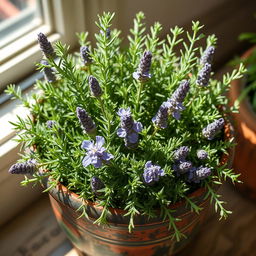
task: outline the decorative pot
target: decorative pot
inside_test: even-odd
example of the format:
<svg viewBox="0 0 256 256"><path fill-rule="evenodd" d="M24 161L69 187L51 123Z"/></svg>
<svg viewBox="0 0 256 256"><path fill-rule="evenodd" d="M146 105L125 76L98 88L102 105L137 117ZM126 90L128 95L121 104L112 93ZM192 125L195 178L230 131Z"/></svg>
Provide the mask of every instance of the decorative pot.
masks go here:
<svg viewBox="0 0 256 256"><path fill-rule="evenodd" d="M109 212L107 218L109 224L103 227L93 223L100 215L102 211L102 207L100 207L95 203L88 201L84 201L76 194L68 190L66 187L59 183L57 187L53 188L49 191L49 195L52 207L58 222L73 244L81 253L81 255L94 256L118 256L122 255L129 256L170 256L182 249L192 238L197 232L207 212L209 205L209 199L205 198L207 192L205 188L200 188L187 196L203 209L198 215L190 210L186 205L184 200L170 206L174 210L173 215L181 220L175 223L179 229L187 238L177 242L173 238L174 230L168 228L168 220L164 221L159 217L149 219L144 215L136 215L134 221L135 229L129 234L128 227L129 219L125 214L125 210L109 208ZM228 155L222 155L221 164L231 165L233 158L233 150L230 150ZM78 209L83 203L89 218L84 217L78 218L81 214ZM232 137L230 126L225 126L225 137ZM45 186L48 186L46 180Z"/></svg>
<svg viewBox="0 0 256 256"><path fill-rule="evenodd" d="M256 115L253 110L247 98L245 98L240 104L240 108L239 113L233 113L232 115L234 120L235 130L236 131L235 136L237 144L235 150L235 156L233 164L233 167L236 172L242 175L238 178L244 183L240 184L237 184L238 188L244 192L252 198L256 199L256 170L255 166L256 152ZM239 97L246 84L246 79L234 80L231 85L230 98L232 103ZM252 51L256 48L250 48L241 58L246 58L252 54Z"/></svg>
<svg viewBox="0 0 256 256"><path fill-rule="evenodd" d="M125 255L130 256L134 255L147 256L168 256L184 247L189 241L189 239L182 239L182 241L177 243L172 240L173 230L168 230L168 221L162 221L161 217L149 219L145 216L137 216L134 221L135 228L131 234L128 230L129 219L125 215L125 211L117 209L111 209L108 218L109 225L103 227L93 223L101 214L102 208L91 202L86 202L86 210L90 220L84 217L78 218L81 213L75 212L82 202L77 195L69 191L61 184L50 193L50 199L52 207L58 222L64 230L71 241L78 250L89 256L110 256ZM177 226L185 235L191 239L196 232L203 220L207 209L208 200L204 200L206 193L205 189L201 188L190 195L204 209L199 215L186 208L184 202L176 204L172 208L177 211L173 215L182 220L177 222Z"/></svg>

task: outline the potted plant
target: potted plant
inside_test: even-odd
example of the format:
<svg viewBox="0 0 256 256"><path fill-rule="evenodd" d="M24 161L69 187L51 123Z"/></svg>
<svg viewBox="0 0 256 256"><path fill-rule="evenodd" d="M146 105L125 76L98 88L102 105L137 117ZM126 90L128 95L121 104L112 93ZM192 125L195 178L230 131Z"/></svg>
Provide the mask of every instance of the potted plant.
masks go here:
<svg viewBox="0 0 256 256"><path fill-rule="evenodd" d="M8 171L13 174L26 174L23 185L33 182L42 182L49 193L54 212L60 224L76 247L87 255L169 255L180 249L189 239L183 238L193 236L203 219L210 201L215 202L215 207L220 213L220 217L226 217L231 212L224 208L224 203L216 192L219 185L228 178L235 182L238 176L229 169L232 158L233 139L231 127L227 117L230 110L227 105L227 99L223 94L228 90L232 80L240 78L245 71L243 65L233 72L224 76L222 81L211 79L211 64L215 48L216 39L214 35L206 37L206 49L196 45L204 37L201 33L202 26L197 22L192 22L192 32L186 32L180 27L172 28L166 40L160 40L158 36L162 26L156 22L150 29L150 33L145 35L144 14L137 13L127 49L121 49L121 41L118 30L109 30L114 14L104 13L96 24L100 31L95 36L97 45L93 48L87 40L87 33L79 34L81 59L78 55L69 55L67 46L57 42L53 48L43 33L38 35L38 40L45 59L38 65L45 75L45 81L37 81L35 87L39 90L33 94L32 99L24 99L14 86L10 86L7 91L22 100L25 106L30 109L31 115L24 120L20 118L14 125L19 132L19 139L29 151L25 153L21 162L14 164Z"/></svg>
<svg viewBox="0 0 256 256"><path fill-rule="evenodd" d="M230 95L231 102L239 105L240 109L239 113L233 113L233 117L236 127L236 142L237 140L236 151L233 166L235 171L241 173L240 179L243 183L238 185L239 189L244 192L252 198L256 199L256 175L255 170L256 144L256 90L256 49L255 46L246 51L238 61L242 61L247 68L247 72L245 77L235 81L233 81L229 95ZM248 40L252 43L256 43L256 33L245 33L240 36L240 40Z"/></svg>

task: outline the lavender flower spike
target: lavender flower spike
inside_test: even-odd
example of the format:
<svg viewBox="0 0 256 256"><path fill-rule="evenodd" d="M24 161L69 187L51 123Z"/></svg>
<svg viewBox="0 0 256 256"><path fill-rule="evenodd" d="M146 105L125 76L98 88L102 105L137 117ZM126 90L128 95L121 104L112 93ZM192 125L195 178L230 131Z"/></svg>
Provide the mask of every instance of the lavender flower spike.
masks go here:
<svg viewBox="0 0 256 256"><path fill-rule="evenodd" d="M208 154L205 150L201 149L199 150L197 150L197 158L200 160L204 160L208 158Z"/></svg>
<svg viewBox="0 0 256 256"><path fill-rule="evenodd" d="M147 161L149 162L146 162L143 174L143 178L145 183L149 184L153 184L153 183L158 181L160 176L164 176L164 174L165 174L163 169L161 169L161 167L157 165L153 165L151 161Z"/></svg>
<svg viewBox="0 0 256 256"><path fill-rule="evenodd" d="M149 79L151 78L150 69L151 65L152 53L149 51L145 51L140 61L139 67L138 67L137 71L133 73L133 77L141 82L145 82Z"/></svg>
<svg viewBox="0 0 256 256"><path fill-rule="evenodd" d="M223 118L219 118L221 119L216 120L213 122L209 124L204 128L202 132L203 136L209 140L212 140L220 130L224 127L225 122Z"/></svg>
<svg viewBox="0 0 256 256"><path fill-rule="evenodd" d="M55 124L56 126L56 121L52 120L48 120L46 123L46 126L51 129L52 129Z"/></svg>
<svg viewBox="0 0 256 256"><path fill-rule="evenodd" d="M100 168L104 163L107 164L108 164L111 159L115 157L111 154L106 152L106 150L103 146L105 142L105 139L101 136L96 136L96 142L94 143L93 141L89 140L84 140L82 143L82 148L87 150L87 153L82 162L83 166L86 167L91 164L96 168Z"/></svg>
<svg viewBox="0 0 256 256"><path fill-rule="evenodd" d="M95 77L91 76L89 76L89 83L90 89L91 91L93 96L97 98L98 96L99 98L102 94L103 93L98 81Z"/></svg>
<svg viewBox="0 0 256 256"><path fill-rule="evenodd" d="M175 150L174 155L174 159L180 161L184 161L187 156L188 156L189 152L190 152L189 147L185 146L183 146L179 147L179 148Z"/></svg>
<svg viewBox="0 0 256 256"><path fill-rule="evenodd" d="M44 76L46 81L50 82L54 82L56 81L56 77L52 68L48 67L44 67L43 70ZM42 61L40 63L45 66L49 65L48 61L44 60L40 60Z"/></svg>
<svg viewBox="0 0 256 256"><path fill-rule="evenodd" d="M179 161L178 168L180 173L182 174L188 172L193 166L191 161L181 161L180 163Z"/></svg>
<svg viewBox="0 0 256 256"><path fill-rule="evenodd" d="M91 184L91 188L93 192L96 192L101 189L104 188L104 184L101 180L101 179L95 176L94 175L91 179L90 186Z"/></svg>
<svg viewBox="0 0 256 256"><path fill-rule="evenodd" d="M190 88L190 81L188 80L182 80L179 85L179 86L174 92L171 97L171 98L168 99L169 104L169 112L171 112L173 117L177 120L181 119L180 118L180 113L186 108L183 106L183 102Z"/></svg>
<svg viewBox="0 0 256 256"><path fill-rule="evenodd" d="M134 121L131 115L130 107L126 109L120 108L118 112L116 113L120 116L121 120L121 129L120 127L117 131L117 135L122 138L124 138L126 147L133 148L137 147L138 141L138 133L142 131L143 128L141 123L139 122Z"/></svg>
<svg viewBox="0 0 256 256"><path fill-rule="evenodd" d="M155 125L156 126L163 129L167 128L168 116L168 110L170 106L170 103L168 102L164 102L160 107L155 117L152 118L152 121Z"/></svg>
<svg viewBox="0 0 256 256"><path fill-rule="evenodd" d="M80 49L80 54L81 58L83 61L85 66L87 66L91 64L92 62L92 60L89 53L90 53L89 48L86 46L81 46Z"/></svg>
<svg viewBox="0 0 256 256"><path fill-rule="evenodd" d="M96 126L95 124L91 118L88 114L83 108L79 107L77 107L76 110L77 116L82 127L88 134L93 134L96 130Z"/></svg>
<svg viewBox="0 0 256 256"><path fill-rule="evenodd" d="M109 40L111 36L111 32L110 28L107 28L106 31L106 36Z"/></svg>
<svg viewBox="0 0 256 256"><path fill-rule="evenodd" d="M49 42L47 38L44 34L40 32L38 35L38 41L40 48L47 59L48 58L53 58L55 57L55 53L53 48L50 42Z"/></svg>
<svg viewBox="0 0 256 256"><path fill-rule="evenodd" d="M182 103L184 100L190 88L190 81L188 80L182 80L179 85L179 86L174 92L171 98L174 101Z"/></svg>
<svg viewBox="0 0 256 256"><path fill-rule="evenodd" d="M107 27L106 32L105 34L107 39L110 39L111 35L111 31L109 27L108 29ZM102 30L100 30L100 32L103 36L104 35L104 31Z"/></svg>
<svg viewBox="0 0 256 256"><path fill-rule="evenodd" d="M190 172L188 177L188 181L191 182L199 183L202 180L206 178L211 175L211 168L207 167L200 166L199 168L193 168Z"/></svg>
<svg viewBox="0 0 256 256"><path fill-rule="evenodd" d="M213 46L209 46L204 52L201 57L200 60L200 65L205 65L206 63L211 64L212 64L213 56L215 51L215 47Z"/></svg>
<svg viewBox="0 0 256 256"><path fill-rule="evenodd" d="M205 63L205 64L201 70L199 71L198 76L196 82L196 84L202 87L204 87L208 86L210 77L211 69L211 64L207 63Z"/></svg>
<svg viewBox="0 0 256 256"><path fill-rule="evenodd" d="M31 159L23 163L17 163L11 166L8 172L11 174L32 174L36 172L37 168L37 164L35 159Z"/></svg>

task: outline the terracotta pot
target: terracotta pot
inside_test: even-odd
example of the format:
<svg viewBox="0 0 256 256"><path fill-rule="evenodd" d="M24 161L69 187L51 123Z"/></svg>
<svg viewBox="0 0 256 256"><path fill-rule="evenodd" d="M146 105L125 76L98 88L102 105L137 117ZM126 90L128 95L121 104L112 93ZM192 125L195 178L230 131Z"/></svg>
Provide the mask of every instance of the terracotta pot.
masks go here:
<svg viewBox="0 0 256 256"><path fill-rule="evenodd" d="M64 186L60 185L55 190L50 192L50 200L57 220L71 241L78 250L89 256L119 256L121 255L134 256L138 255L143 256L159 255L164 256L170 255L180 249L188 243L189 239L184 239L178 243L174 242L171 238L174 232L173 230L168 231L168 221L163 222L160 217L148 220L147 216L137 216L134 221L135 227L132 233L128 233L128 225L129 219L124 216L124 211L117 209L110 209L111 214L109 214L108 219L109 225L104 227L93 223L100 215L102 208L90 202L86 202L86 207L90 220L84 217L77 219L81 213L75 211L82 203L76 194L70 192ZM199 215L188 210L185 206L183 202L172 207L176 210L174 216L181 218L181 222L177 222L177 226L190 240L197 230L204 218L209 200L203 200L207 192L203 189L199 189L191 195L204 210Z"/></svg>
<svg viewBox="0 0 256 256"><path fill-rule="evenodd" d="M49 191L49 195L52 207L58 222L70 240L79 251L81 255L94 256L118 256L122 255L129 256L170 256L182 249L193 237L197 232L204 219L209 206L209 199L205 199L206 193L205 188L200 188L188 196L203 209L199 215L191 211L186 205L184 201L172 205L171 208L176 211L172 215L182 220L176 223L177 227L188 237L177 243L172 237L174 230L168 230L168 221L163 221L160 217L148 219L147 216L137 215L134 220L135 227L132 233L128 233L128 228L129 218L123 214L127 213L123 210L110 208L107 218L109 225L103 227L93 223L100 215L103 208L90 201L83 201L74 193L70 191L60 183L59 185ZM230 167L233 157L233 150L230 150L229 155L222 155L221 164L227 163ZM89 219L84 217L78 218L82 213L76 210L84 203ZM225 126L225 133L226 137L230 137L231 135L229 126ZM46 180L45 186L47 186L48 181Z"/></svg>
<svg viewBox="0 0 256 256"><path fill-rule="evenodd" d="M233 164L233 167L236 172L242 174L239 178L243 183L236 186L241 190L251 197L256 199L256 161L255 163L256 155L256 115L253 111L249 102L247 98L241 102L240 107L239 113L235 114L232 114L234 120L235 130L236 131L235 136L237 144L235 150L235 156ZM232 103L238 98L242 91L244 87L246 82L245 78L233 81L231 87L230 94L230 98ZM247 58L252 52L256 48L250 48L241 58Z"/></svg>

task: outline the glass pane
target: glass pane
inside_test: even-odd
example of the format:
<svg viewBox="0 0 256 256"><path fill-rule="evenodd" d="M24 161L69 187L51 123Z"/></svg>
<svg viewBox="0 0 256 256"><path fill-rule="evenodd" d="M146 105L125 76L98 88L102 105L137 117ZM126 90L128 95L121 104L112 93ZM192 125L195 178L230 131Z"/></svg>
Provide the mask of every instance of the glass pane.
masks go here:
<svg viewBox="0 0 256 256"><path fill-rule="evenodd" d="M28 32L37 26L41 23L40 14L41 9L39 0L0 0L0 48L9 43Z"/></svg>

